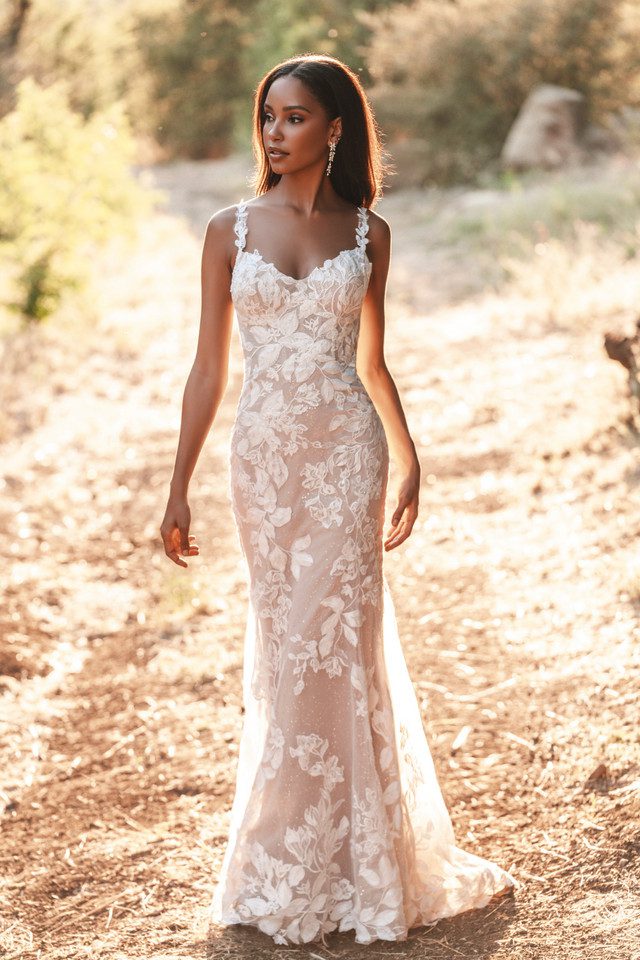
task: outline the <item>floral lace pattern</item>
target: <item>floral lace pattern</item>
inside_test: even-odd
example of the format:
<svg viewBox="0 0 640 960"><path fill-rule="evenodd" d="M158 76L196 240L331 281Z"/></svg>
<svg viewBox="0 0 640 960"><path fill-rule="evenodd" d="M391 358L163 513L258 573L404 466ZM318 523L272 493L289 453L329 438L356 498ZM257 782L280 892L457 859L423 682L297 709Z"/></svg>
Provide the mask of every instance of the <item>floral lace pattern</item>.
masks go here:
<svg viewBox="0 0 640 960"><path fill-rule="evenodd" d="M246 251L248 203L240 201L235 222L237 254L230 285L244 354L245 374L231 437L229 496L248 573L249 597L244 666L244 721L227 847L209 913L214 923L255 925L279 944L311 942L335 930L353 930L357 942L406 939L410 927L486 904L493 894L517 885L517 881L498 865L458 848L434 768L398 635L392 599L383 572L382 542L389 453L381 420L355 369L361 310L372 266L367 256L368 210L359 206L355 246L327 260L302 279L290 278L256 251Z"/></svg>

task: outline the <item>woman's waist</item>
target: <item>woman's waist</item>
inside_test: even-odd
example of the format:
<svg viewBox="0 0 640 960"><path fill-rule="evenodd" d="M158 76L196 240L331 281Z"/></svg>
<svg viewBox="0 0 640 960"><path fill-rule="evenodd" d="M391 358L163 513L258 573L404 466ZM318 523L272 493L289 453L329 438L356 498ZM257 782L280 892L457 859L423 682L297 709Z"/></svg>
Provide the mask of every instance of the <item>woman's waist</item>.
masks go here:
<svg viewBox="0 0 640 960"><path fill-rule="evenodd" d="M276 414L285 407L299 411L321 407L340 410L346 407L360 406L373 409L372 401L364 385L357 374L348 377L334 376L314 376L298 381L281 378L245 373L238 403L238 408L249 409L261 409L266 413Z"/></svg>
<svg viewBox="0 0 640 960"><path fill-rule="evenodd" d="M311 378L301 382L251 377L245 377L237 405L236 418L248 423L263 424L274 429L293 429L297 423L304 430L328 429L332 431L342 427L347 434L355 429L370 429L379 426L380 419L376 409L360 378L356 375L348 381L335 378Z"/></svg>
<svg viewBox="0 0 640 960"><path fill-rule="evenodd" d="M276 356L267 350L260 350L244 357L244 380L273 380L282 383L300 383L315 379L336 378L346 383L360 382L357 372L355 356L350 353L348 357L343 357L326 354L322 355L312 352L304 353L290 352L286 357Z"/></svg>

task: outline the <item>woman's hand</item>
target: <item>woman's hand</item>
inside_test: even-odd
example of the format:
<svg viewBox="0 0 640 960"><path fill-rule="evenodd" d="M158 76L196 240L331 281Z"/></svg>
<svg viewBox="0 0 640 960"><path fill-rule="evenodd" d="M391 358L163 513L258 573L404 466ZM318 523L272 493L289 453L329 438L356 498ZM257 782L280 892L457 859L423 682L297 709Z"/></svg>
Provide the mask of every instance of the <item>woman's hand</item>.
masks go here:
<svg viewBox="0 0 640 960"><path fill-rule="evenodd" d="M397 506L392 516L387 538L384 542L384 548L388 551L400 545L410 534L418 514L420 479L420 467L418 463L412 465L401 481L399 486Z"/></svg>
<svg viewBox="0 0 640 960"><path fill-rule="evenodd" d="M188 534L191 521L191 513L186 497L177 497L172 495L169 499L164 518L160 527L160 531L166 555L179 566L188 567L187 563L179 557L179 552L186 556L199 556L199 549L195 536Z"/></svg>

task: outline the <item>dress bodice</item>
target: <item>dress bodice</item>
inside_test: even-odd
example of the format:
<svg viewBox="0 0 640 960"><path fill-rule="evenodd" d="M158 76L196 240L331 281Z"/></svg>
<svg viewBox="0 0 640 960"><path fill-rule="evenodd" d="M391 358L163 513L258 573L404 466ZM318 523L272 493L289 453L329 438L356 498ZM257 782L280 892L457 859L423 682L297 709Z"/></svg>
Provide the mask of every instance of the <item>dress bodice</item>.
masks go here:
<svg viewBox="0 0 640 960"><path fill-rule="evenodd" d="M285 378L291 379L294 366L296 379L306 379L304 372L319 363L331 363L354 367L362 304L368 285L372 266L365 249L368 239L368 210L359 206L354 248L342 251L315 268L305 277L297 279L284 274L273 264L263 258L259 250L246 251L247 217L247 202L243 200L237 206L235 226L237 253L231 280L231 296L236 310L247 372L277 365Z"/></svg>

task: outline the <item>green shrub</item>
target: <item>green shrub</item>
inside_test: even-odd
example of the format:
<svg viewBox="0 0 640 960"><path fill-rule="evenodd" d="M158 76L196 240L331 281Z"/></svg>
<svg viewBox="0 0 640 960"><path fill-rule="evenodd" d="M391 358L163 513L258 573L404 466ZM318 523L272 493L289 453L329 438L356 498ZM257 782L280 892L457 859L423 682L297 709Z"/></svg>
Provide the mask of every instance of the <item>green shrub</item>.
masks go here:
<svg viewBox="0 0 640 960"><path fill-rule="evenodd" d="M16 108L0 120L0 258L13 280L15 299L6 304L29 320L42 320L56 308L65 289L81 286L88 278L93 249L116 233L133 227L133 217L147 209L151 198L134 180L128 166L132 153L132 143L122 110L117 104L87 120L70 110L66 86L62 82L43 89L30 77L18 84Z"/></svg>

